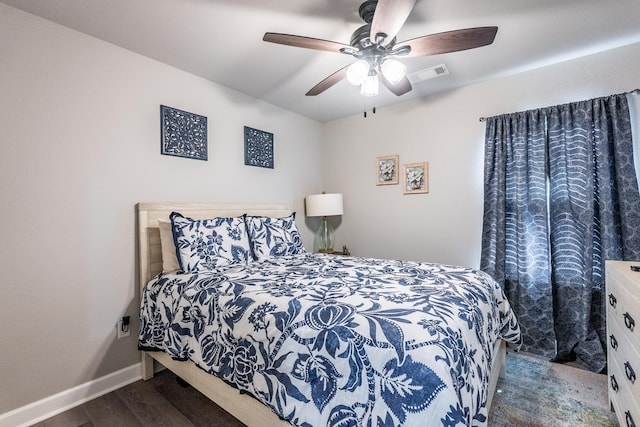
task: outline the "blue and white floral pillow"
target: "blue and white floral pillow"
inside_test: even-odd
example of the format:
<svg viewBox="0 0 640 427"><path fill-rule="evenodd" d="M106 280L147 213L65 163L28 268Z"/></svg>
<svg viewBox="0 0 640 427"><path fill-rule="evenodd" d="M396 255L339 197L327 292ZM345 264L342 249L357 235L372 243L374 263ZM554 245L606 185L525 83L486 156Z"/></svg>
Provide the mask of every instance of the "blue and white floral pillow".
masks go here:
<svg viewBox="0 0 640 427"><path fill-rule="evenodd" d="M174 211L170 216L177 256L182 272L188 272L206 270L211 270L224 266L236 263L244 263L248 262L250 255L248 236L244 216L238 217L223 217L211 219L197 220L185 217Z"/></svg>
<svg viewBox="0 0 640 427"><path fill-rule="evenodd" d="M245 216L246 220L253 258L258 261L266 259L275 256L291 255L305 252L303 244L295 223L295 211L291 215L281 218L276 218L256 216Z"/></svg>

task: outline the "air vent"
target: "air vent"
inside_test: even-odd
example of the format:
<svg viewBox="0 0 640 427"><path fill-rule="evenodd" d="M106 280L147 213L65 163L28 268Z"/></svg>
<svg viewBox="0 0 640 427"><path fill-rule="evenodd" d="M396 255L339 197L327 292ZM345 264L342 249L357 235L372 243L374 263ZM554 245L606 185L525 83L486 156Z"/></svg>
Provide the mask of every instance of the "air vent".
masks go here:
<svg viewBox="0 0 640 427"><path fill-rule="evenodd" d="M414 72L408 75L409 80L413 84L426 80L430 79L444 75L449 74L449 70L447 68L444 64L441 64L436 66Z"/></svg>

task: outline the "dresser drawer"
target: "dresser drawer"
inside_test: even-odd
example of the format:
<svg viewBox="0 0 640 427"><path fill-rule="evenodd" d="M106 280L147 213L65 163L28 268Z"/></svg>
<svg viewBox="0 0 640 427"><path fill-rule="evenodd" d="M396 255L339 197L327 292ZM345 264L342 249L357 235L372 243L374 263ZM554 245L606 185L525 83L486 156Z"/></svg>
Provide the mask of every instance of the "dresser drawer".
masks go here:
<svg viewBox="0 0 640 427"><path fill-rule="evenodd" d="M632 271L630 266L640 266L640 261L606 261L606 271L607 279L611 274L611 278L619 282L627 289L636 295L640 295L640 272Z"/></svg>
<svg viewBox="0 0 640 427"><path fill-rule="evenodd" d="M620 422L621 427L630 427L635 426L640 427L640 411L629 390L627 381L624 380L625 375L615 360L610 358L608 363L609 389L609 398L614 407L617 417Z"/></svg>
<svg viewBox="0 0 640 427"><path fill-rule="evenodd" d="M626 387L634 401L636 407L640 407L640 356L637 351L637 349L632 347L624 334L618 338L618 344L617 349L613 349L611 354L617 363L620 374L618 378L618 382L625 383ZM615 335L615 332L611 335ZM640 422L638 426L640 427Z"/></svg>
<svg viewBox="0 0 640 427"><path fill-rule="evenodd" d="M619 279L620 275L615 273L611 267L608 267L606 274L606 302L607 316L616 317L621 316L623 312L623 303L624 289L622 284Z"/></svg>
<svg viewBox="0 0 640 427"><path fill-rule="evenodd" d="M640 265L640 262L614 262L608 261L607 266L606 299L608 322L610 318L614 318L617 325L621 326L619 333L625 332L632 346L637 349L640 349L640 272L634 272L629 269L630 265ZM615 326L610 324L609 329L614 330Z"/></svg>
<svg viewBox="0 0 640 427"><path fill-rule="evenodd" d="M640 339L639 327L634 327L632 332L627 326L629 324L633 325L632 321L635 322L635 317L622 315L629 312L625 312L617 316L608 314L607 317L607 325L608 347L613 348L615 351L619 346L623 347L625 352L629 349L635 349L638 353L640 350L640 344L637 339Z"/></svg>

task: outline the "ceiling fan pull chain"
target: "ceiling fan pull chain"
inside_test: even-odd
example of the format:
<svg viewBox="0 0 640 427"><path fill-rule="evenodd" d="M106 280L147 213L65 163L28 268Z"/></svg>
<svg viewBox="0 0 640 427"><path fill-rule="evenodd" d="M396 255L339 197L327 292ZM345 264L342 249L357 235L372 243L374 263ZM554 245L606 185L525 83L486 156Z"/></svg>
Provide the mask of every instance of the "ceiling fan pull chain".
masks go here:
<svg viewBox="0 0 640 427"><path fill-rule="evenodd" d="M367 113L366 108L363 112L364 119L365 118L367 118ZM375 105L372 109L372 113L375 114L376 114L376 109Z"/></svg>

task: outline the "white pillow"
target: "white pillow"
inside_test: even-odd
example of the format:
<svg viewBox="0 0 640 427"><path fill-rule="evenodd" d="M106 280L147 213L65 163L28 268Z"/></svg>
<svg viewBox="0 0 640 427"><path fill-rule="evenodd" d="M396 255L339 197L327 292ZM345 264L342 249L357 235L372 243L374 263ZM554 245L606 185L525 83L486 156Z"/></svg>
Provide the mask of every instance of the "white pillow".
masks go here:
<svg viewBox="0 0 640 427"><path fill-rule="evenodd" d="M180 268L177 257L176 252L171 223L169 220L158 220L160 235L162 262L162 272L171 272L179 270Z"/></svg>
<svg viewBox="0 0 640 427"><path fill-rule="evenodd" d="M205 270L213 270L219 267L237 263L247 263L250 256L249 241L244 216L238 217L221 217L210 219L197 220L185 217L174 211L170 216L172 226L174 242L177 249L176 254L182 272L189 272Z"/></svg>
<svg viewBox="0 0 640 427"><path fill-rule="evenodd" d="M301 237L297 229L295 221L295 211L288 216L281 218L275 218L259 216L246 216L247 227L253 258L259 261L272 257L297 254L305 252Z"/></svg>

